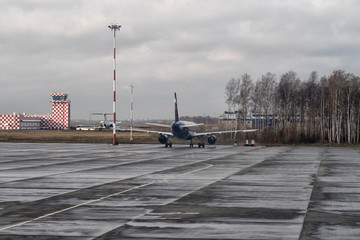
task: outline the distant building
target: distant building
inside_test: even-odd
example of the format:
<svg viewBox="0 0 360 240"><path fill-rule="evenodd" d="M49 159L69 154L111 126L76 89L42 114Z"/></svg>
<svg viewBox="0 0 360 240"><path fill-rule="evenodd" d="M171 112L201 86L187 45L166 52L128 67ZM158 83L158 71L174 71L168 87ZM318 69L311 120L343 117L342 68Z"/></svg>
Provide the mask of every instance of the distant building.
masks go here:
<svg viewBox="0 0 360 240"><path fill-rule="evenodd" d="M251 115L251 119L253 127L258 129L262 129L266 127L267 126L277 126L279 117L277 114L267 114L267 115L264 113L252 113Z"/></svg>
<svg viewBox="0 0 360 240"><path fill-rule="evenodd" d="M222 114L219 118L220 121L235 121L237 120L237 116L239 112L237 111L232 112L228 111L225 111L224 114Z"/></svg>
<svg viewBox="0 0 360 240"><path fill-rule="evenodd" d="M0 130L36 130L38 129L67 130L70 128L70 101L67 93L51 93L52 115L45 115L39 116L35 115L19 114L14 113L10 115L0 115Z"/></svg>
<svg viewBox="0 0 360 240"><path fill-rule="evenodd" d="M277 125L278 123L278 115L276 114L267 114L267 115L263 113L251 113L247 115L245 119L247 127L262 129L266 127L267 126L273 125ZM219 118L220 123L237 122L237 119L239 122L243 122L244 120L243 116L241 111L235 111L233 112L225 111Z"/></svg>

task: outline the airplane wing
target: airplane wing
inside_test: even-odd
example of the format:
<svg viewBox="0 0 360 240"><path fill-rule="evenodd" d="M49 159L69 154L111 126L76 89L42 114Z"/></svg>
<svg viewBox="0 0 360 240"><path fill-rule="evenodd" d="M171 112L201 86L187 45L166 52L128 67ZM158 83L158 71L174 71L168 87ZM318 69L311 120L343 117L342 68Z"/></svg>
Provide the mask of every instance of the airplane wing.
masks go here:
<svg viewBox="0 0 360 240"><path fill-rule="evenodd" d="M220 134L229 133L246 132L254 132L258 130L259 129L248 129L246 130L236 130L222 131L210 132L198 133L194 133L193 136L196 137L211 135Z"/></svg>
<svg viewBox="0 0 360 240"><path fill-rule="evenodd" d="M156 123L147 123L145 124L155 126L164 127L171 128L171 125L162 124Z"/></svg>
<svg viewBox="0 0 360 240"><path fill-rule="evenodd" d="M180 126L181 128L188 127L192 127L199 126L203 125L203 123L197 124L198 123L187 122L183 122L184 124ZM145 124L153 126L164 127L171 128L171 125L162 124L156 123L147 123Z"/></svg>
<svg viewBox="0 0 360 240"><path fill-rule="evenodd" d="M185 124L180 126L181 128L188 127L194 127L203 125L203 123L198 124L194 123L185 123Z"/></svg>
<svg viewBox="0 0 360 240"><path fill-rule="evenodd" d="M149 133L153 133L169 136L173 136L173 134L171 132L161 131L146 130L140 129L132 129L133 132L140 132ZM126 128L128 129L124 129L121 131L131 131L131 129L130 129Z"/></svg>

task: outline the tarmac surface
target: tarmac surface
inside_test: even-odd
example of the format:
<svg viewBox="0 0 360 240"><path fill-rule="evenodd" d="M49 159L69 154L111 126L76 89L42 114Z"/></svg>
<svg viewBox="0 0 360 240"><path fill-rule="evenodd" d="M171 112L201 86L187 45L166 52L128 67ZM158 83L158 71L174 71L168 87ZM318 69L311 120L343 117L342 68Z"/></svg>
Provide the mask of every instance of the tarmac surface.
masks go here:
<svg viewBox="0 0 360 240"><path fill-rule="evenodd" d="M128 145L110 146L102 144L56 144L0 143L0 239L177 239L335 239L360 239L360 148L282 147L245 147L219 146L202 149L179 145L167 149L159 145Z"/></svg>

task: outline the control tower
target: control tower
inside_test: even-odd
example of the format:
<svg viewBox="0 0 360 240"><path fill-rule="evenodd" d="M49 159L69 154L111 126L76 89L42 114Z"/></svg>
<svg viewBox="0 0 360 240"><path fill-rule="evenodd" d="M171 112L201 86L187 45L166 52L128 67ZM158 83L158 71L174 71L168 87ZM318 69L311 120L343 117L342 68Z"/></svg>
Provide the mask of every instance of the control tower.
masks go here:
<svg viewBox="0 0 360 240"><path fill-rule="evenodd" d="M51 129L68 130L70 127L70 101L68 98L68 94L66 93L52 93L51 96L52 110L52 114L49 116L44 116L44 118L42 124L43 128L47 129Z"/></svg>

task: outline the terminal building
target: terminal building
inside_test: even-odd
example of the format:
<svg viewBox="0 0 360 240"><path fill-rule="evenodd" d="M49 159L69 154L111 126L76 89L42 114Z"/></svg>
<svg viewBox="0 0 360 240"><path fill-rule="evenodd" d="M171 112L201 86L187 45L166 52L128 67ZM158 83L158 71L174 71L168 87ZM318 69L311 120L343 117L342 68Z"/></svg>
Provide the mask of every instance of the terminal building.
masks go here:
<svg viewBox="0 0 360 240"><path fill-rule="evenodd" d="M17 114L15 113L8 115L0 115L0 130L36 130L40 129L59 130L66 130L70 129L70 101L67 93L51 93L52 114L42 115L38 116L38 115Z"/></svg>

